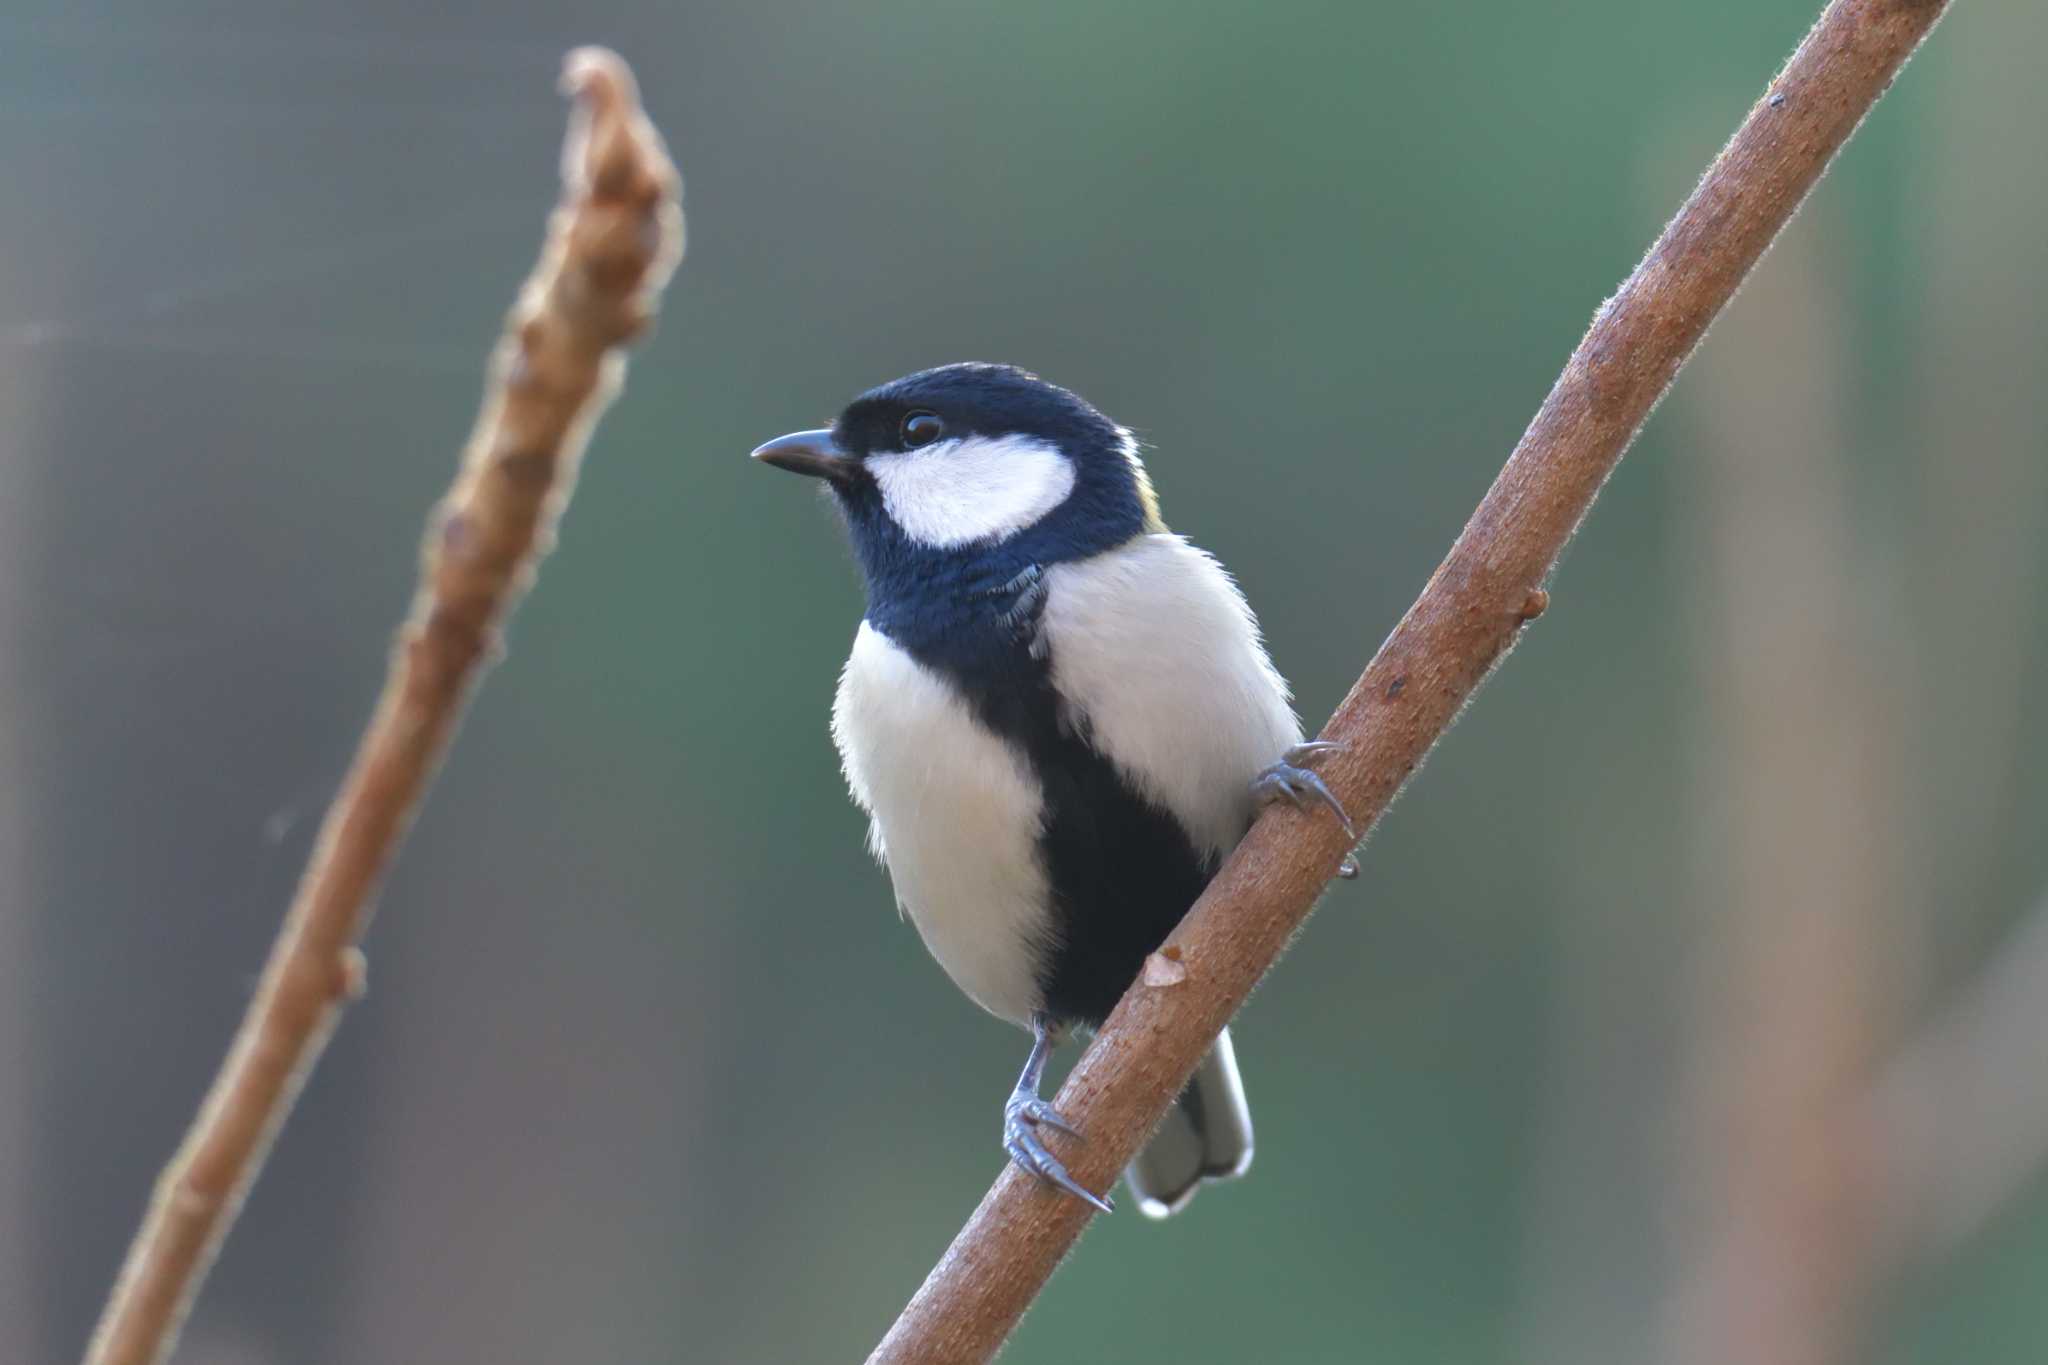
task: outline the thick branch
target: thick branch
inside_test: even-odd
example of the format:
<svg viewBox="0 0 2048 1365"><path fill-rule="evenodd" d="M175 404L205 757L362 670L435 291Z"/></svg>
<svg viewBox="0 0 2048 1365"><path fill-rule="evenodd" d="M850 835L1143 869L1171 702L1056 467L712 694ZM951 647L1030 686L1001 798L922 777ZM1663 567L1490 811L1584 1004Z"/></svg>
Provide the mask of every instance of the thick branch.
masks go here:
<svg viewBox="0 0 2048 1365"><path fill-rule="evenodd" d="M163 1174L88 1351L88 1365L140 1365L163 1358L284 1117L348 1001L362 990L364 967L358 943L378 885L444 752L471 688L497 651L503 620L530 584L572 487L587 436L624 375L622 346L643 333L682 247L679 184L660 137L642 113L630 71L616 55L594 47L570 54L562 83L577 102L563 156L564 191L536 269L525 285L496 350L482 408L453 486L430 523L423 548L421 587L395 643L386 684L345 783L335 797L256 994L194 1125Z"/></svg>
<svg viewBox="0 0 2048 1365"><path fill-rule="evenodd" d="M1637 268L1599 312L1503 470L1438 570L1321 733L1345 748L1325 761L1323 774L1361 823L1371 826L1546 598L1540 585L1625 449L1711 322L1944 9L1947 0L1834 0ZM1059 1152L1082 1182L1103 1189L1144 1140L1205 1050L1301 925L1347 849L1335 822L1271 813L1257 824L1164 948L1186 971L1149 974L1127 994L1062 1088L1057 1105L1089 1137ZM1007 1167L873 1355L870 1363L958 1365L992 1358L1084 1227L1089 1207Z"/></svg>

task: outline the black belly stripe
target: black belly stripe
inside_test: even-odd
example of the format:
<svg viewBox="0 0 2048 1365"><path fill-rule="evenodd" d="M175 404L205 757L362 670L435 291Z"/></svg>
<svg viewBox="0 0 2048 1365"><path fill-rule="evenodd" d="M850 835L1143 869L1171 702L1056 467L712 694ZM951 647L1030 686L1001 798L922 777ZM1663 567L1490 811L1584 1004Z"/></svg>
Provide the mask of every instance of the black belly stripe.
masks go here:
<svg viewBox="0 0 2048 1365"><path fill-rule="evenodd" d="M1036 945L1043 1007L1056 1020L1094 1024L1104 1020L1149 955L1177 924L1216 871L1216 860L1202 856L1178 819L1134 790L1067 712L1050 680L1051 661L1036 628L1043 590L1034 571L986 616L914 646L909 652L956 684L984 725L1023 750L1043 788L1047 823L1039 843L1052 893L1050 941Z"/></svg>
<svg viewBox="0 0 2048 1365"><path fill-rule="evenodd" d="M1160 945L1199 896L1216 870L1215 861L1201 857L1180 822L1133 791L1105 758L1081 737L1071 735L1063 744L1028 751L1046 789L1049 820L1041 841L1054 897L1054 921L1061 936L1040 974L1047 1011L1057 1018L1100 1024L1135 978L1146 956Z"/></svg>

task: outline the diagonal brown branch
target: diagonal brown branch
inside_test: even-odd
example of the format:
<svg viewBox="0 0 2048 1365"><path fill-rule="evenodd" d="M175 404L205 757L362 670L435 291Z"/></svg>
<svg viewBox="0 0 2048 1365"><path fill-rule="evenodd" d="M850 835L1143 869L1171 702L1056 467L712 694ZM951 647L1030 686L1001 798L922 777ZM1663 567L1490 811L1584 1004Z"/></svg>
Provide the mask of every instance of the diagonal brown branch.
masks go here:
<svg viewBox="0 0 2048 1365"><path fill-rule="evenodd" d="M531 582L571 490L587 436L623 378L623 345L643 333L682 247L679 183L659 135L641 111L632 74L616 54L589 47L569 55L562 84L577 102L563 156L564 190L538 264L519 296L494 355L482 409L453 486L427 528L419 593L395 643L386 684L349 774L333 802L250 1009L193 1126L163 1174L89 1348L88 1365L142 1365L168 1355L183 1316L292 1102L348 1001L362 989L364 967L358 944L377 887L454 732L467 696L498 648L503 620Z"/></svg>
<svg viewBox="0 0 2048 1365"><path fill-rule="evenodd" d="M1546 597L1540 585L1621 455L1702 335L1945 8L1947 0L1833 0L1634 272L1600 311L1504 468L1439 568L1322 732L1345 749L1324 763L1324 775L1362 824L1374 823ZM1271 814L1258 823L1163 949L1186 968L1133 986L1071 1074L1056 1103L1089 1137L1060 1152L1081 1182L1103 1189L1138 1148L1211 1042L1299 928L1346 850L1335 822ZM1092 1211L1013 1169L1005 1170L869 1360L872 1365L962 1365L992 1358L1084 1228Z"/></svg>

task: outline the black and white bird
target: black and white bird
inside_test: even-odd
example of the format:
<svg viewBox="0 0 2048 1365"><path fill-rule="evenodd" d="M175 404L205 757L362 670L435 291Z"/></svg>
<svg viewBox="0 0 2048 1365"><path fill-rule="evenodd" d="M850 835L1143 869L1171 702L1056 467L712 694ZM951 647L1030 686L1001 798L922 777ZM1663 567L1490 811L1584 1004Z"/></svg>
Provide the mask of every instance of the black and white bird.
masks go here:
<svg viewBox="0 0 2048 1365"><path fill-rule="evenodd" d="M824 480L842 512L865 583L867 605L837 692L831 725L854 800L871 816L870 847L889 869L898 902L950 978L981 1007L1034 1033L1029 1059L1004 1111L1003 1147L1018 1164L1106 1211L1108 1203L1076 1182L1038 1137L1039 1126L1074 1131L1038 1092L1049 1051L1072 1028L1098 1026L1248 829L1263 801L1324 802L1341 822L1344 811L1307 765L1325 745L1304 744L1287 685L1271 663L1247 602L1216 559L1167 530L1132 434L1071 392L1006 365L956 364L913 374L858 396L828 429L783 435L752 452L762 463ZM1126 1178L1144 1212L1161 1217L1182 1207L1202 1181L1242 1174L1252 1157L1251 1121L1228 1033L1224 1032Z"/></svg>

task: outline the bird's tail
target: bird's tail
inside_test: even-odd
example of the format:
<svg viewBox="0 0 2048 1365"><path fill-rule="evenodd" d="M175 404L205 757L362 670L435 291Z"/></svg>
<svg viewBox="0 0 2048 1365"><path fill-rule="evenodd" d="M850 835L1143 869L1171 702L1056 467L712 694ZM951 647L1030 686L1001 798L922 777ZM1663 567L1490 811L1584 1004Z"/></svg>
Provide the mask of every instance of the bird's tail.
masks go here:
<svg viewBox="0 0 2048 1365"><path fill-rule="evenodd" d="M1162 1219L1184 1208L1203 1181L1241 1176L1249 1167L1253 1152L1253 1130L1228 1030L1221 1034L1145 1148L1127 1167L1124 1176L1143 1214Z"/></svg>

